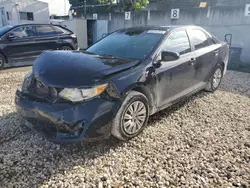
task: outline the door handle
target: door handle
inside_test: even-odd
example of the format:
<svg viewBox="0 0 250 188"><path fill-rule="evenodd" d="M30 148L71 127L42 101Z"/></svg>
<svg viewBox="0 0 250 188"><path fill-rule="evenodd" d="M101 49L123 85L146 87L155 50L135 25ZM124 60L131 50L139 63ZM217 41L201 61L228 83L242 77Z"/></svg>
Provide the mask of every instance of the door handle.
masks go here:
<svg viewBox="0 0 250 188"><path fill-rule="evenodd" d="M195 65L196 61L196 59L195 58L191 58L190 62L189 60L189 65L191 66Z"/></svg>

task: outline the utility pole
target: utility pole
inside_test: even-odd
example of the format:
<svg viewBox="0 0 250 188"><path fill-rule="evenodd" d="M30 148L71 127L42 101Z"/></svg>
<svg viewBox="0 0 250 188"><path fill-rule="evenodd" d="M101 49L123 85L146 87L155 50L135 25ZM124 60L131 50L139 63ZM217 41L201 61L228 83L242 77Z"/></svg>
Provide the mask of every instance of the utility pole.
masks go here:
<svg viewBox="0 0 250 188"><path fill-rule="evenodd" d="M66 15L66 0L64 0L64 15Z"/></svg>
<svg viewBox="0 0 250 188"><path fill-rule="evenodd" d="M84 4L84 13L85 19L87 19L86 16L86 0L84 2L85 6Z"/></svg>
<svg viewBox="0 0 250 188"><path fill-rule="evenodd" d="M16 1L13 1L12 3L15 9L17 17L17 22L19 25L20 21L20 15L18 7L20 5L14 2Z"/></svg>

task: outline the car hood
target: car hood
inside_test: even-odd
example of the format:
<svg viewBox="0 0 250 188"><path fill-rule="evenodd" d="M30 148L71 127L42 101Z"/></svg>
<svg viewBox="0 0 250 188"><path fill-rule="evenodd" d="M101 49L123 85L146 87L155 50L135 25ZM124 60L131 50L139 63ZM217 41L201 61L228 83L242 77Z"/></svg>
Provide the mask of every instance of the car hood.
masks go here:
<svg viewBox="0 0 250 188"><path fill-rule="evenodd" d="M33 66L33 71L35 78L39 80L45 84L49 86L63 88L70 88L90 86L94 85L96 82L100 82L108 76L112 74L112 75L128 69L138 64L139 61L130 60L126 59L121 59L108 56L101 56L85 52L81 52L79 51L75 52L65 51L46 51L37 58Z"/></svg>

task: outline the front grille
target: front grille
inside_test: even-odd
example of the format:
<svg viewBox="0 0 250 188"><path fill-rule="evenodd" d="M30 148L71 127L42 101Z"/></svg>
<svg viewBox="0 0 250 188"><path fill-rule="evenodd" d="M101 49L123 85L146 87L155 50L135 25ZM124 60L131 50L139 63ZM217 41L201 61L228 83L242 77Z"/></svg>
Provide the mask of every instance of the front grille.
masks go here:
<svg viewBox="0 0 250 188"><path fill-rule="evenodd" d="M33 118L28 118L27 120L34 126L39 129L42 129L47 131L53 134L56 134L57 132L64 133L71 133L73 131L70 127L65 124L55 124L52 122L45 121Z"/></svg>
<svg viewBox="0 0 250 188"><path fill-rule="evenodd" d="M51 134L55 136L56 136L57 130L53 123L51 122L42 121L32 118L28 118L27 120L34 126L35 126L36 129L40 129L45 130Z"/></svg>

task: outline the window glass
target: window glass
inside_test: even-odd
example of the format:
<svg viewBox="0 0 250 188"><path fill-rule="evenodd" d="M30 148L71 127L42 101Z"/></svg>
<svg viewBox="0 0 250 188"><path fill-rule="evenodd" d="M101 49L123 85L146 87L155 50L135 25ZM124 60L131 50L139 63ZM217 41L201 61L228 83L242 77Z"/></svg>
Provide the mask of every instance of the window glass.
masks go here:
<svg viewBox="0 0 250 188"><path fill-rule="evenodd" d="M171 33L167 39L168 40L164 43L162 51L167 51L176 52L180 54L181 55L191 52L190 42L189 41L186 31L182 30L183 31L178 31Z"/></svg>
<svg viewBox="0 0 250 188"><path fill-rule="evenodd" d="M213 44L214 44L211 38L208 36L202 31L198 29L193 29L192 32L193 37L193 41L195 49L196 50L209 46Z"/></svg>
<svg viewBox="0 0 250 188"><path fill-rule="evenodd" d="M90 52L101 55L111 55L117 57L131 59L144 59L154 48L157 45L164 35L165 31L161 31L155 32L144 30L136 30L130 29L132 30L124 30L116 32L104 38L86 50Z"/></svg>
<svg viewBox="0 0 250 188"><path fill-rule="evenodd" d="M33 13L31 12L19 12L20 18L22 20L28 20L33 21L34 19Z"/></svg>
<svg viewBox="0 0 250 188"><path fill-rule="evenodd" d="M32 20L33 22L34 18L33 13L32 12L28 12L27 15L28 20Z"/></svg>
<svg viewBox="0 0 250 188"><path fill-rule="evenodd" d="M10 12L6 12L7 16L7 20L12 20L12 13Z"/></svg>
<svg viewBox="0 0 250 188"><path fill-rule="evenodd" d="M36 34L34 26L24 26L24 29L29 37L34 37Z"/></svg>
<svg viewBox="0 0 250 188"><path fill-rule="evenodd" d="M11 31L10 34L11 34L15 36L15 39L19 39L23 38L32 37L36 34L35 33L33 26L22 26L24 27L19 27Z"/></svg>
<svg viewBox="0 0 250 188"><path fill-rule="evenodd" d="M56 34L59 35L64 34L64 33L68 34L68 32L62 28L61 28L57 26L53 26L53 28Z"/></svg>
<svg viewBox="0 0 250 188"><path fill-rule="evenodd" d="M36 26L37 37L38 36L51 36L55 35L55 32L51 26L43 25L45 26Z"/></svg>

